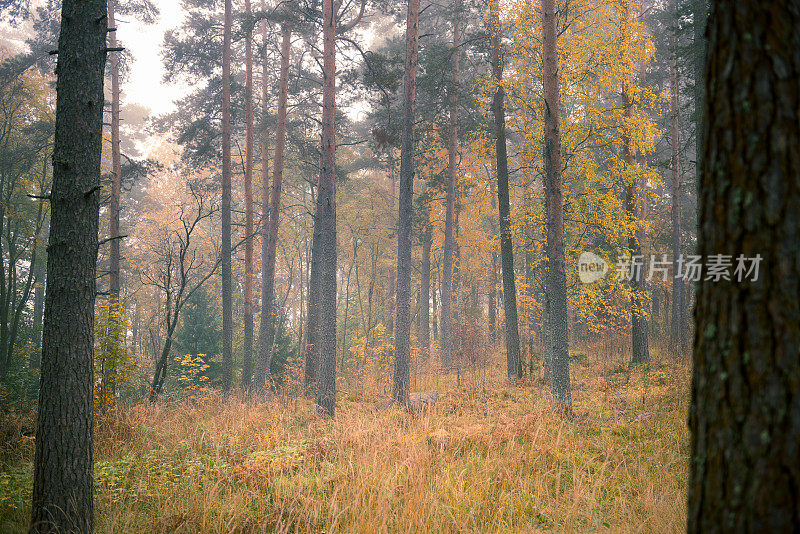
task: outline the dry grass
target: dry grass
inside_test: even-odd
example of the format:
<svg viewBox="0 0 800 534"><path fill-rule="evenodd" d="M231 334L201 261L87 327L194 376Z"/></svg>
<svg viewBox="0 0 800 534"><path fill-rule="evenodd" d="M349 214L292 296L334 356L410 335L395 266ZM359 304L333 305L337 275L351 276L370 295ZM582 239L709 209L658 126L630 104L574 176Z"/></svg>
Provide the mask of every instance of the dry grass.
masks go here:
<svg viewBox="0 0 800 534"><path fill-rule="evenodd" d="M455 376L440 379L420 371L416 382L423 387L436 383L442 396L434 408L420 414L380 407L385 399L346 392L349 384L343 383L336 420L321 419L308 401L280 397L262 405L212 396L166 405L121 407L115 416L98 421L96 479L96 531L101 532L454 532L525 532L544 530L564 532L671 532L684 530L688 439L685 418L689 370L673 365L633 370L603 371L603 367L576 365L574 380L575 418L567 422L550 415L546 389L532 384L507 385L499 365L483 372L461 375L458 389ZM32 447L28 443L17 450L0 472L0 531L24 531L28 517Z"/></svg>

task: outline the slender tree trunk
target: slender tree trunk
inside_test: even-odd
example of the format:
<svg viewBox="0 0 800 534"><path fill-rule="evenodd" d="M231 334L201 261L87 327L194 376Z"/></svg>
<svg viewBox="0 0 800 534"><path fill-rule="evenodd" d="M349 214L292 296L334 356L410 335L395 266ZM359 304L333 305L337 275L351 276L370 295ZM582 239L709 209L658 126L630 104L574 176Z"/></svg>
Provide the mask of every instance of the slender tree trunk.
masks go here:
<svg viewBox="0 0 800 534"><path fill-rule="evenodd" d="M448 150L448 175L447 182L443 270L441 293L441 341L440 352L442 370L448 373L452 362L452 328L451 307L453 283L453 258L455 245L454 232L454 218L457 180L458 122L458 94L460 63L461 13L462 0L453 0L453 46L451 59L452 63L452 83L449 96L450 107L449 115Z"/></svg>
<svg viewBox="0 0 800 534"><path fill-rule="evenodd" d="M289 64L290 60L292 30L288 24L283 24L281 31L282 37L278 108L271 200L267 231L262 237L262 310L259 334L259 350L256 368L256 391L264 392L270 372L272 356L272 349L275 333L275 310L274 287L276 257L280 212L280 206L286 133Z"/></svg>
<svg viewBox="0 0 800 534"><path fill-rule="evenodd" d="M700 188L699 254L707 260L718 254L732 254L731 281L700 281L695 312L694 365L689 422L691 432L690 475L688 487L688 533L746 532L800 532L800 453L800 296L798 255L800 207L800 69L800 12L795 1L772 0L758 3L715 1L708 27L709 47L703 130L704 155ZM753 269L759 256L758 275Z"/></svg>
<svg viewBox="0 0 800 534"><path fill-rule="evenodd" d="M94 308L96 292L96 265L98 249L99 205L104 94L103 87L106 58L107 8L105 3L63 0L61 29L58 47L56 125L53 158L53 181L51 195L51 219L44 318L43 344L32 499L31 532L93 532L93 380Z"/></svg>
<svg viewBox="0 0 800 534"><path fill-rule="evenodd" d="M423 218L422 253L420 303L420 339L422 360L426 361L429 357L430 353L430 325L431 289L431 259L432 237L432 226L430 222L430 212L428 206L428 197L426 193L424 197L425 205L423 211Z"/></svg>
<svg viewBox="0 0 800 534"><path fill-rule="evenodd" d="M111 149L112 157L111 190L109 209L109 317L111 321L119 321L120 285L120 225L121 179L120 114L120 71L119 52L111 52L110 58L111 82ZM109 358L104 362L100 398L113 398L116 388L116 362L114 358ZM108 0L107 5L109 29L116 29L115 0ZM113 49L118 47L116 31L109 31L108 36L108 46ZM108 342L115 344L121 343L121 339L115 339Z"/></svg>
<svg viewBox="0 0 800 534"><path fill-rule="evenodd" d="M242 389L247 391L250 387L251 381L254 338L253 292L254 281L253 276L254 222L253 195L254 139L253 88L253 68L252 33L248 32L245 38L245 124L246 128L245 141L245 173L244 178L245 200L245 262L244 285L244 336L242 378ZM249 17L252 13L250 0L245 0L245 14Z"/></svg>
<svg viewBox="0 0 800 534"><path fill-rule="evenodd" d="M679 111L678 104L677 45L676 29L677 25L677 13L674 13L672 43L672 53L670 69L671 111L671 130L672 214L672 234L673 261L677 261L681 253L681 188L679 172L679 155L678 146L679 140L678 115ZM670 351L677 354L682 348L681 338L683 334L684 325L683 314L683 278L673 277L672 284L672 311L670 335Z"/></svg>
<svg viewBox="0 0 800 534"><path fill-rule="evenodd" d="M317 200L315 210L309 274L309 287L307 301L307 312L305 378L305 384L307 388L315 384L319 373L318 337L320 281L320 251L319 253L321 225L320 205ZM317 188L318 193L321 189L321 182ZM320 181L322 177L320 173Z"/></svg>
<svg viewBox="0 0 800 534"><path fill-rule="evenodd" d="M337 271L335 181L335 128L334 124L335 110L335 25L334 0L323 0L323 72L322 167L318 199L320 224L319 247L315 250L319 255L321 261L319 265L319 333L318 340L319 370L317 394L317 404L322 412L330 416L335 414L336 370L336 311Z"/></svg>
<svg viewBox="0 0 800 534"><path fill-rule="evenodd" d="M505 125L504 89L502 84L503 62L501 44L502 30L499 17L499 0L490 0L490 18L492 49L492 66L493 76L496 87L493 102L493 108L495 123L498 196L503 283L504 307L505 314L507 365L507 374L509 378L521 378L522 372L520 361L520 351L512 238L511 231L507 153Z"/></svg>
<svg viewBox="0 0 800 534"><path fill-rule="evenodd" d="M392 400L401 404L408 404L410 389L411 273L411 250L414 170L414 134L416 78L418 43L419 0L409 0L407 16L405 73L403 93L403 124L399 194L397 291L397 306L395 363Z"/></svg>
<svg viewBox="0 0 800 534"><path fill-rule="evenodd" d="M491 256L492 260L491 265L491 270L489 278L488 299L488 317L490 338L493 345L498 338L497 325L497 314L498 256L496 247L492 247ZM496 184L493 180L490 186L491 205L492 211L497 210L497 197ZM493 236L498 234L498 227L493 220L492 225Z"/></svg>
<svg viewBox="0 0 800 534"><path fill-rule="evenodd" d="M545 104L544 151L544 168L545 192L547 199L547 242L549 270L548 284L549 304L549 341L551 349L551 368L552 402L555 412L567 415L572 414L572 406L569 368L567 290L565 268L565 247L563 209L562 161L561 152L559 70L556 25L557 27L555 0L542 0L543 20L543 88Z"/></svg>
<svg viewBox="0 0 800 534"><path fill-rule="evenodd" d="M631 285L632 294L631 301L632 363L641 363L648 362L650 358L649 353L647 323L642 298L644 291L644 285L643 276L634 269ZM633 104L630 93L630 80L622 82L622 101L624 113L627 122L623 127L623 157L626 169L631 169L635 164L629 124L633 114ZM632 177L627 179L624 205L630 222L637 222L640 218L638 202L638 177ZM624 0L619 16L620 32L624 47L630 38L630 21L631 17L629 0ZM632 231L628 241L628 252L631 258L632 264L634 259L642 260L641 242L637 231Z"/></svg>
<svg viewBox="0 0 800 534"><path fill-rule="evenodd" d="M232 11L231 0L225 0L223 56L223 70L222 89L223 93L222 112L222 188L221 221L222 245L221 243L222 299L222 384L225 391L229 390L232 384L233 367L232 354L233 325L232 314L232 243L231 212L232 188L231 181L232 177L231 164L231 114L230 110L231 100L230 90L231 82L231 67Z"/></svg>

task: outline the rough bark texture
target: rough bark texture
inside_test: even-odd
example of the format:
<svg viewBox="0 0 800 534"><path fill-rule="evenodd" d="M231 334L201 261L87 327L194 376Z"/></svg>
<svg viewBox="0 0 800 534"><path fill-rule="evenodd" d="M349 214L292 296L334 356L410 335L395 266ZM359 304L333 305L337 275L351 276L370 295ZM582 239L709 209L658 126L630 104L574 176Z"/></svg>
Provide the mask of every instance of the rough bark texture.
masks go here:
<svg viewBox="0 0 800 534"><path fill-rule="evenodd" d="M396 313L395 364L392 397L394 401L404 405L408 403L410 388L410 344L411 322L411 250L414 167L414 130L418 36L419 0L409 0L407 15L405 74L403 90L403 124L399 188L397 298Z"/></svg>
<svg viewBox="0 0 800 534"><path fill-rule="evenodd" d="M450 369L452 362L452 319L451 315L453 284L453 264L455 244L454 228L455 224L455 204L457 181L458 123L458 93L460 64L461 14L461 0L453 0L453 42L452 59L452 82L449 98L450 103L448 141L448 174L446 195L445 233L443 251L443 261L441 295L441 344L440 349L441 367L446 373Z"/></svg>
<svg viewBox="0 0 800 534"><path fill-rule="evenodd" d="M94 304L96 293L96 264L98 248L99 201L104 94L103 87L106 55L107 11L105 1L63 0L59 44L56 119L51 200L51 219L44 318L42 359L32 503L31 532L93 532L93 380Z"/></svg>
<svg viewBox="0 0 800 534"><path fill-rule="evenodd" d="M270 208L268 223L265 219L266 233L262 233L262 309L259 333L259 347L255 378L255 387L258 392L263 392L267 385L270 371L275 330L275 307L274 288L276 257L280 211L280 203L284 162L286 131L289 67L291 48L291 26L284 24L281 30L282 36L277 123Z"/></svg>
<svg viewBox="0 0 800 534"><path fill-rule="evenodd" d="M232 331L233 327L232 312L232 286L231 201L231 114L230 110L231 102L230 88L231 82L231 55L232 11L231 0L225 0L223 56L223 72L222 89L223 93L222 112L222 182L221 227L222 241L221 246L222 298L222 384L225 391L229 390L232 384L233 365L232 358Z"/></svg>
<svg viewBox="0 0 800 534"><path fill-rule="evenodd" d="M565 270L565 254L561 144L560 121L560 97L555 0L542 0L543 18L543 86L545 105L544 150L544 177L547 202L547 246L549 265L548 288L549 318L547 325L550 331L548 336L551 358L552 403L555 411L564 414L571 414L572 406L569 370L567 302L567 290Z"/></svg>
<svg viewBox="0 0 800 534"><path fill-rule="evenodd" d="M323 76L322 159L322 167L318 198L320 227L319 240L319 247L314 249L320 257L319 270L318 339L319 371L316 400L320 411L330 416L334 416L335 408L336 343L337 271L335 181L335 130L334 126L335 106L335 23L334 0L323 0Z"/></svg>
<svg viewBox="0 0 800 534"><path fill-rule="evenodd" d="M507 356L507 374L509 378L521 378L522 374L517 308L509 196L509 175L507 157L504 98L505 94L502 83L503 63L501 44L502 30L499 18L499 0L490 0L490 26L492 53L492 71L496 86L493 102L496 142L497 184L500 230L500 240L505 318L505 340Z"/></svg>
<svg viewBox="0 0 800 534"><path fill-rule="evenodd" d="M254 339L253 292L254 281L253 276L254 222L252 178L253 178L254 154L253 82L252 34L248 32L245 37L245 125L246 129L245 140L245 174L244 178L245 200L245 262L244 285L244 329L242 387L246 390L250 387ZM250 17L251 11L251 0L245 0L245 14Z"/></svg>
<svg viewBox="0 0 800 534"><path fill-rule="evenodd" d="M672 225L672 240L673 258L678 259L681 253L681 188L679 170L679 163L678 92L677 57L677 39L675 35L677 28L677 13L675 13L676 20L673 21L672 52L670 71L671 110L671 163L672 207L671 211ZM674 353L680 352L682 348L681 338L684 330L683 279L673 276L672 285L672 308L670 336L670 350ZM673 6L677 4L673 0Z"/></svg>
<svg viewBox="0 0 800 534"><path fill-rule="evenodd" d="M704 148L700 201L699 253L706 259L712 254L733 254L734 266L738 255L762 258L758 280L738 281L733 271L731 281L701 281L695 311L694 366L689 423L692 435L690 477L688 495L688 532L800 532L800 310L800 180L800 10L795 0L758 2L714 1L708 28L709 50L703 134Z"/></svg>

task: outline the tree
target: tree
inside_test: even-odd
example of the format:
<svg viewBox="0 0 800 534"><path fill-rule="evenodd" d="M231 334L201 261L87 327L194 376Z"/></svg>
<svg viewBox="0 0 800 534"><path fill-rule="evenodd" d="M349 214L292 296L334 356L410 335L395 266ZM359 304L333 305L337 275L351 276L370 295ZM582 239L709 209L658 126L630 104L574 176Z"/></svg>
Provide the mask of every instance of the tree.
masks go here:
<svg viewBox="0 0 800 534"><path fill-rule="evenodd" d="M796 1L777 0L755 4L720 0L713 3L707 31L709 46L706 67L700 207L699 253L709 262L717 254L732 254L732 277L716 281L707 273L698 288L695 316L694 364L689 421L692 436L688 507L688 532L797 532L800 528L797 481L800 476L800 456L796 450L800 439L800 382L800 305L797 220L800 215L800 159L796 149L800 140L800 60L796 45L800 40L800 14Z"/></svg>
<svg viewBox="0 0 800 534"><path fill-rule="evenodd" d="M408 0L405 64L405 73L403 89L403 122L399 192L397 288L397 310L394 377L392 397L395 402L405 404L409 401L410 383L411 286L411 247L413 200L414 162L414 134L416 78L418 43L419 0Z"/></svg>
<svg viewBox="0 0 800 534"><path fill-rule="evenodd" d="M639 175L635 170L633 134L633 126L632 69L625 66L623 74L624 78L622 82L621 93L624 118L622 126L623 158L626 171L624 204L627 217L635 226L640 217L639 204ZM633 275L630 280L631 294L632 363L641 363L650 361L646 313L643 300L644 294L643 280L636 272L633 263L642 258L640 232L638 228L629 230L628 250L632 263ZM630 0L621 0L618 10L620 38L620 49L624 52L632 40L632 23L633 17Z"/></svg>
<svg viewBox="0 0 800 534"><path fill-rule="evenodd" d="M224 5L223 69L222 80L222 171L221 180L222 188L221 221L222 242L221 246L222 270L222 304L223 344L222 351L223 373L222 381L223 389L227 391L232 385L233 366L232 355L233 328L232 307L232 245L231 202L232 198L231 143L231 70L232 14L231 0L225 0Z"/></svg>
<svg viewBox="0 0 800 534"><path fill-rule="evenodd" d="M287 107L288 93L289 68L291 49L292 27L290 21L286 19L281 26L281 56L277 123L273 169L272 187L268 217L264 217L262 228L262 308L259 335L259 349L255 377L255 390L263 393L267 384L271 363L275 329L275 302L274 289L276 257L280 211L280 203L284 164L284 156L286 140ZM266 190L267 182L262 185Z"/></svg>
<svg viewBox="0 0 800 534"><path fill-rule="evenodd" d="M509 378L515 377L521 378L522 372L517 312L516 289L514 270L513 247L511 231L509 192L509 177L507 155L505 123L505 92L503 86L503 63L501 43L502 37L502 29L499 17L499 0L489 0L489 19L492 54L492 74L496 86L492 104L495 125L497 188L500 228L500 239L506 335L507 374ZM493 301L489 306L494 306Z"/></svg>
<svg viewBox="0 0 800 534"><path fill-rule="evenodd" d="M677 51L677 19L673 20L670 67L671 121L670 141L671 145L671 184L672 204L671 208L672 228L672 241L673 258L679 258L681 251L681 187L679 171L679 125ZM677 353L682 347L681 339L685 336L683 314L685 309L683 296L684 282L680 277L674 276L672 282L672 310L670 336L670 350ZM677 2L673 0L672 4L677 7Z"/></svg>
<svg viewBox="0 0 800 534"><path fill-rule="evenodd" d="M105 3L63 0L58 52L56 124L53 159L53 182L51 194L51 223L43 334L43 340L31 517L31 532L79 531L89 533L93 528L93 378L94 310L98 245L100 172L102 143L103 89L106 55L107 13Z"/></svg>
<svg viewBox="0 0 800 534"><path fill-rule="evenodd" d="M441 366L444 371L448 371L452 363L452 351L453 347L452 332L452 316L451 309L453 297L453 265L455 246L455 209L458 179L457 174L458 130L458 97L461 45L461 18L462 0L453 0L453 45L450 53L451 59L452 78L448 96L449 100L448 165L446 191L445 237L444 241L441 298Z"/></svg>
<svg viewBox="0 0 800 534"><path fill-rule="evenodd" d="M319 234L315 231L313 252L318 258L318 307L317 342L314 348L319 368L316 401L321 411L330 416L335 413L336 337L337 252L336 243L335 164L335 48L336 20L333 0L323 0L323 89L321 167L317 199L318 207L316 215L319 219Z"/></svg>
<svg viewBox="0 0 800 534"><path fill-rule="evenodd" d="M562 162L561 151L559 69L558 59L556 9L554 0L542 0L543 89L544 95L544 174L547 216L547 250L549 273L547 289L549 310L547 323L551 362L552 404L557 413L571 415L572 405L569 370L567 290L565 268L565 253L563 207Z"/></svg>
<svg viewBox="0 0 800 534"><path fill-rule="evenodd" d="M243 359L242 386L245 390L249 388L250 372L252 368L254 327L253 306L253 251L254 229L253 196L252 188L254 149L253 87L253 71L252 30L247 30L245 37L245 122L246 126L245 145L245 173L244 177L245 201L245 269L244 292L244 336ZM245 0L245 15L249 18L251 14L251 0Z"/></svg>

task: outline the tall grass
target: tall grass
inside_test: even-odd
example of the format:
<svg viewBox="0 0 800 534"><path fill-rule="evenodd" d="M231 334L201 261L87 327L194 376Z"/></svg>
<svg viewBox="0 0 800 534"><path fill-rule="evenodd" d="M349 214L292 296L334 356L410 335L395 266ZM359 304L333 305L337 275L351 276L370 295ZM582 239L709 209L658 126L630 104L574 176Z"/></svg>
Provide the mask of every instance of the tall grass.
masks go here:
<svg viewBox="0 0 800 534"><path fill-rule="evenodd" d="M587 363L574 365L575 417L567 422L550 414L547 390L541 383L507 384L499 357L494 366L443 377L427 369L416 369L417 388L435 385L441 394L437 404L420 414L385 406L385 398L343 380L335 420L319 418L312 404L300 398L281 396L261 404L212 394L167 404L119 406L115 414L98 420L96 444L96 531L101 532L455 532L526 532L545 530L564 532L670 532L684 530L688 440L685 419L689 369L675 364L655 365L648 369L609 369ZM0 473L0 531L23 532L28 520L33 449L29 439L22 437Z"/></svg>

